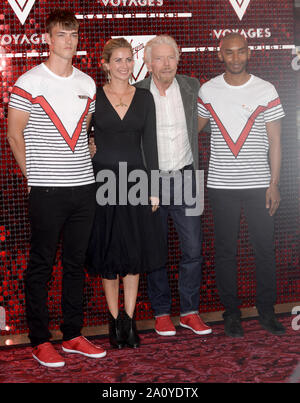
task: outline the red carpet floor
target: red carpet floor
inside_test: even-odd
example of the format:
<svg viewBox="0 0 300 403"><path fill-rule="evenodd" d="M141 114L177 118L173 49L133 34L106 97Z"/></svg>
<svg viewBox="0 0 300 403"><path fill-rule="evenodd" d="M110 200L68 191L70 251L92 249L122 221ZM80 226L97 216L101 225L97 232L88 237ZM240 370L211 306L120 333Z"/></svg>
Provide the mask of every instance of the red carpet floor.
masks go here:
<svg viewBox="0 0 300 403"><path fill-rule="evenodd" d="M142 346L135 350L127 348L119 351L110 348L107 337L93 338L94 342L103 346L107 349L107 357L100 359L89 359L82 356L62 353L66 361L66 366L58 369L50 369L40 366L31 356L31 348L27 346L6 347L0 349L0 383L150 383L231 383L235 382L244 383L267 383L288 382L300 359L300 331L293 330L291 326L292 317L286 316L279 318L288 330L285 336L273 336L262 329L256 319L242 321L246 336L242 339L233 339L225 336L222 323L213 325L213 334L206 336L198 336L186 329L178 328L177 335L173 337L161 337L150 331L141 334ZM61 352L61 346L58 342L54 347Z"/></svg>

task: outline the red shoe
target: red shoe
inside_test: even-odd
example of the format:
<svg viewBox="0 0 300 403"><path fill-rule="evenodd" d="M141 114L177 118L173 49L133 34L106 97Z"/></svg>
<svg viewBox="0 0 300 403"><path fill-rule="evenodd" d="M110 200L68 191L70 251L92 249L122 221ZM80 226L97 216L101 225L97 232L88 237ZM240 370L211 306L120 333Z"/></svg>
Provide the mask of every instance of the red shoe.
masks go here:
<svg viewBox="0 0 300 403"><path fill-rule="evenodd" d="M75 338L67 341L63 341L62 346L63 351L70 353L77 353L92 358L101 358L105 356L106 356L106 351L104 350L100 347L96 346L89 341L84 337L83 336L79 336Z"/></svg>
<svg viewBox="0 0 300 403"><path fill-rule="evenodd" d="M198 314L188 314L190 315L182 316L180 318L180 325L191 330L195 333L199 335L211 334L212 330L212 329L204 323L203 322Z"/></svg>
<svg viewBox="0 0 300 403"><path fill-rule="evenodd" d="M50 342L46 342L41 344L40 344L33 348L33 350L32 354L33 358L37 360L41 365L52 368L63 367L65 364L65 362Z"/></svg>
<svg viewBox="0 0 300 403"><path fill-rule="evenodd" d="M173 324L169 315L165 315L165 316L156 317L155 324L155 329L156 333L162 336L172 336L176 334L176 330Z"/></svg>

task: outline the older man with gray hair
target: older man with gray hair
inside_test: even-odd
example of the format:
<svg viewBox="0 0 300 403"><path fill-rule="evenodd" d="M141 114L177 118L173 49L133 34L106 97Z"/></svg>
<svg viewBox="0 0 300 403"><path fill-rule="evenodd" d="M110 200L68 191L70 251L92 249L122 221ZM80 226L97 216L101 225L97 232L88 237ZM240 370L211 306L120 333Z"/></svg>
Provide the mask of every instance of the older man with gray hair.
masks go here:
<svg viewBox="0 0 300 403"><path fill-rule="evenodd" d="M169 204L161 203L160 212L164 227L166 238L168 234L168 214L172 218L180 240L182 256L179 265L180 325L191 330L199 335L208 334L212 332L211 328L204 324L199 316L199 308L202 262L202 235L200 215L186 215L186 202L179 203L175 199L174 195L178 194L178 186L182 197L186 185L185 181L176 180L177 176L185 177L185 173L190 172L193 189L195 190L196 186L195 170L198 166L198 133L197 100L200 85L198 80L184 75L177 75L177 69L180 52L174 39L167 35L159 35L146 44L144 57L150 76L135 85L135 86L149 89L154 97L156 109L158 154L159 158L160 180L160 198L165 198L162 193L164 181L169 180L169 190L170 200ZM171 306L171 292L169 287L167 269L165 267L148 274L148 292L151 305L155 315L155 331L161 336L171 336L176 334L175 328L170 318Z"/></svg>

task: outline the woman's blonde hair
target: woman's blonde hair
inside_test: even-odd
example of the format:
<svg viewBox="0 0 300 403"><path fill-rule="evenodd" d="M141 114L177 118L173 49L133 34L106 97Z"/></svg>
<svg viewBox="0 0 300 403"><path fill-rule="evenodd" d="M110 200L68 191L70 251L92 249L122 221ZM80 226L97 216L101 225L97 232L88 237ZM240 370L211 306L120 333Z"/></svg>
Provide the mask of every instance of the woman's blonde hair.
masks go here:
<svg viewBox="0 0 300 403"><path fill-rule="evenodd" d="M109 63L113 52L115 49L124 48L128 48L133 56L133 50L131 45L125 38L119 37L121 38L116 38L108 40L104 46L102 53L102 55L101 62L103 70L107 75L108 71L104 63Z"/></svg>

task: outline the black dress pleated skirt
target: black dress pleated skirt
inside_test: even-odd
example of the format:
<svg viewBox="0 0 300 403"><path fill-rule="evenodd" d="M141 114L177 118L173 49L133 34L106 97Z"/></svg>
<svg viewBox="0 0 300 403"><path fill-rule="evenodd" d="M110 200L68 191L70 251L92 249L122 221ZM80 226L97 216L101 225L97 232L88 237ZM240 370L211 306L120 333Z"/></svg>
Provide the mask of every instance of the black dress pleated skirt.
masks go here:
<svg viewBox="0 0 300 403"><path fill-rule="evenodd" d="M159 211L152 212L151 206L144 206L118 205L112 206L108 205L106 206L97 206L94 223L87 254L87 269L90 274L99 274L104 278L111 279L115 279L117 275L124 276L128 274L135 274L147 272L163 267L166 263L167 255L165 242L162 230L160 214Z"/></svg>
<svg viewBox="0 0 300 403"><path fill-rule="evenodd" d="M92 274L98 274L107 279L114 279L119 276L149 272L163 267L167 260L167 247L161 221L159 209L153 213L150 205L133 205L129 203L122 205L118 201L114 204L97 205L95 218L88 248L86 266L88 272ZM147 90L137 89L130 106L123 120L118 115L104 93L103 89L99 89L97 93L96 110L94 115L95 137L97 152L93 160L95 176L107 168L116 174L116 189L119 189L119 172L120 162L126 162L129 172L137 168L146 171L142 154L141 145L143 143L143 151L147 160L148 168L157 167L156 125L155 118L155 109L152 95ZM105 182L97 182L98 190ZM130 182L125 185L130 189Z"/></svg>

